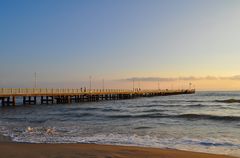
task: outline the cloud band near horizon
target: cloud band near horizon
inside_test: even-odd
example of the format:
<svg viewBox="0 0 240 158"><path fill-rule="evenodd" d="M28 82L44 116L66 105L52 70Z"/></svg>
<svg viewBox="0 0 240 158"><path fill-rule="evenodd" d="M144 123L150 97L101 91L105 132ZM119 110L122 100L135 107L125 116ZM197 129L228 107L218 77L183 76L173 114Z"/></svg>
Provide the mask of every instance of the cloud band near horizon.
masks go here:
<svg viewBox="0 0 240 158"><path fill-rule="evenodd" d="M178 81L180 80L185 81L190 81L207 80L239 80L240 82L240 75L235 75L233 76L220 77L212 76L198 77L194 76L182 77L134 77L122 79L118 80L121 81L134 81L132 80L139 81L143 81L150 82L159 81L163 82Z"/></svg>

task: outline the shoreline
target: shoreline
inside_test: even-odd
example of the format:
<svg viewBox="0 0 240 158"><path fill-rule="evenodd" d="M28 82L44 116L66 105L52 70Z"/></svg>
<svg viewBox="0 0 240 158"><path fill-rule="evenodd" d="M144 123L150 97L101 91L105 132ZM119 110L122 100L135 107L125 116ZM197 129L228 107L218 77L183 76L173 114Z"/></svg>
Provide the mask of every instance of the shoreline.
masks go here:
<svg viewBox="0 0 240 158"><path fill-rule="evenodd" d="M147 157L154 158L162 158L160 157L167 158L238 158L238 157L227 155L206 153L191 151L167 148L144 147L136 146L114 145L105 144L71 143L45 143L47 144L41 143L34 143L18 142L12 141L11 137L2 135L0 133L0 151L1 155L5 158L26 158L24 157L47 158L56 157L61 158L70 157L93 158L91 157L98 158L130 158L134 157L139 158L143 158Z"/></svg>
<svg viewBox="0 0 240 158"><path fill-rule="evenodd" d="M44 158L49 158L56 157L61 158L70 157L75 158L79 157L84 158L131 158L133 157L142 158L148 157L153 158L213 158L236 158L236 157L224 155L220 155L204 153L193 152L189 151L185 151L174 149L165 149L146 147L125 146L111 145L89 144L36 144L26 143L4 142L0 142L0 152L2 157L7 158L23 158L27 157Z"/></svg>
<svg viewBox="0 0 240 158"><path fill-rule="evenodd" d="M0 134L0 144L3 143L18 143L13 141L12 140L10 136L6 136L2 134Z"/></svg>

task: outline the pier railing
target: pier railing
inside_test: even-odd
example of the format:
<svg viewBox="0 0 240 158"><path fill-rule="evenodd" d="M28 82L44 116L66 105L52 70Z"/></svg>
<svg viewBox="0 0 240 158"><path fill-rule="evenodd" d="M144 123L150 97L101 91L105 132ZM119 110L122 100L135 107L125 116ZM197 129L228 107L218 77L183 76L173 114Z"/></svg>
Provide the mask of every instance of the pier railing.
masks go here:
<svg viewBox="0 0 240 158"><path fill-rule="evenodd" d="M130 90L116 89L90 89L78 89L60 88L56 89L50 88L0 88L0 94L40 94L57 93L72 93L70 94L77 93L90 93L107 92L130 92Z"/></svg>
<svg viewBox="0 0 240 158"><path fill-rule="evenodd" d="M85 94L83 93L90 94L109 93L147 93L168 92L181 92L186 91L186 88L185 90L136 90L118 89L78 89L60 88L56 89L52 88L0 88L0 95L10 95L17 94L15 95L28 94ZM192 90L187 90L188 91L194 91Z"/></svg>

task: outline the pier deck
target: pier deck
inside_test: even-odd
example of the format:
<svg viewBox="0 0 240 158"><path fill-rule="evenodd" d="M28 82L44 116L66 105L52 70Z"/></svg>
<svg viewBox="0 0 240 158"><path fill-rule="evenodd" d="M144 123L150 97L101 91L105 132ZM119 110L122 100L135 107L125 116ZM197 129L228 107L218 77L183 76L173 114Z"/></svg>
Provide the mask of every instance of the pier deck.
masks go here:
<svg viewBox="0 0 240 158"><path fill-rule="evenodd" d="M0 100L2 107L7 106L16 106L16 98L22 99L22 105L33 104L57 104L77 102L91 101L110 100L130 99L138 97L143 97L160 96L169 95L190 94L195 93L195 89L173 90L139 90L135 91L131 90L107 89L102 90L102 89L87 90L85 89L62 89L30 88L0 88Z"/></svg>

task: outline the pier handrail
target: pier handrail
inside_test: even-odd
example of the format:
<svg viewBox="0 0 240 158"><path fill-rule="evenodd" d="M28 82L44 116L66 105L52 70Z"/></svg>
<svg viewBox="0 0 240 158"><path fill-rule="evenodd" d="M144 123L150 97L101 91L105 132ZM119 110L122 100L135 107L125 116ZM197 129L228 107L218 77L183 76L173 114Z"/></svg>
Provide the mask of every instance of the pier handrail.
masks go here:
<svg viewBox="0 0 240 158"><path fill-rule="evenodd" d="M193 91L195 91L195 89L187 89L169 90L158 89L148 90L136 90L118 89L84 89L82 88L78 89L60 88L19 88L0 88L0 95L18 95L25 94L23 95L30 94L39 94L37 95L46 94L44 95L49 94L97 94L116 93L136 93L134 94L141 93L150 93L173 92Z"/></svg>

